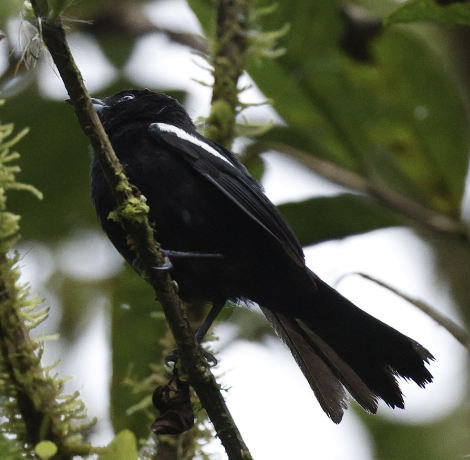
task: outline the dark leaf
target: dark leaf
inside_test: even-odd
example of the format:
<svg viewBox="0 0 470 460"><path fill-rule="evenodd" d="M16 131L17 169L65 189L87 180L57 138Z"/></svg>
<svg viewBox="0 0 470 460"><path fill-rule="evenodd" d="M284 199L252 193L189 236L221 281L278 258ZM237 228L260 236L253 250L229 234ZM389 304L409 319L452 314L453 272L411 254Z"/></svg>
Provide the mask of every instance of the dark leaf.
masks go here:
<svg viewBox="0 0 470 460"><path fill-rule="evenodd" d="M303 246L307 246L328 240L342 238L363 233L377 229L406 224L406 220L397 214L382 207L374 200L364 196L347 194L337 195L338 196L313 198L305 201L282 204L278 207L293 229Z"/></svg>

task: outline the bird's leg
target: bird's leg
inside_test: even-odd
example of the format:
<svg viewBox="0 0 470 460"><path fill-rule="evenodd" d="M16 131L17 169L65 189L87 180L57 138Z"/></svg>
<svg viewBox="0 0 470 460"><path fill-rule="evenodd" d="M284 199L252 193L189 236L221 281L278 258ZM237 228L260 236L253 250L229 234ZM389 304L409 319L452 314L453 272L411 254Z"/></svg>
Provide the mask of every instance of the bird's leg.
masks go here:
<svg viewBox="0 0 470 460"><path fill-rule="evenodd" d="M154 269L159 270L170 270L174 267L170 259L185 258L198 258L202 259L223 258L223 254L213 253L208 253L188 252L168 250L161 249L162 254L165 256L165 262L162 266L154 267Z"/></svg>
<svg viewBox="0 0 470 460"><path fill-rule="evenodd" d="M195 336L198 343L201 344L202 341L205 335L210 328L216 318L223 308L226 302L214 302L212 307L208 315L201 326L198 330ZM178 358L178 350L174 349L170 354L165 357L165 365L170 368L177 362ZM217 365L217 359L210 353L203 349L202 350L202 354L208 362L211 368Z"/></svg>
<svg viewBox="0 0 470 460"><path fill-rule="evenodd" d="M164 257L164 261L163 265L153 267L153 269L158 270L172 270L174 267L171 259L182 258L189 258L212 259L220 259L224 257L222 254L216 253L208 253L188 252L160 249L160 251ZM140 265L140 262L137 258L132 261L132 266L137 272L141 273L142 269Z"/></svg>
<svg viewBox="0 0 470 460"><path fill-rule="evenodd" d="M198 343L200 344L213 323L225 305L225 301L223 302L214 302L212 307L209 313L201 326L198 330L196 334L196 338Z"/></svg>

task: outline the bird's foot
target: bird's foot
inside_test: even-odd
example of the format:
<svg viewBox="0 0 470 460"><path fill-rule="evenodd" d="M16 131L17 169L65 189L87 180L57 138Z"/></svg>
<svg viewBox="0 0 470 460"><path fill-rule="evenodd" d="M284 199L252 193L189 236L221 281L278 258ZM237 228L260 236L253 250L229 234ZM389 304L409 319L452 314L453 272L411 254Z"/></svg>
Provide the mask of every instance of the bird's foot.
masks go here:
<svg viewBox="0 0 470 460"><path fill-rule="evenodd" d="M164 258L164 262L162 265L153 267L155 270L159 270L168 271L172 270L174 267L169 257L168 251L161 249L160 248L160 252L163 254Z"/></svg>
<svg viewBox="0 0 470 460"><path fill-rule="evenodd" d="M160 250L164 257L164 261L162 265L151 267L155 270L161 270L168 271L173 269L173 264L164 250ZM131 263L132 268L142 276L145 272L140 259L136 258Z"/></svg>

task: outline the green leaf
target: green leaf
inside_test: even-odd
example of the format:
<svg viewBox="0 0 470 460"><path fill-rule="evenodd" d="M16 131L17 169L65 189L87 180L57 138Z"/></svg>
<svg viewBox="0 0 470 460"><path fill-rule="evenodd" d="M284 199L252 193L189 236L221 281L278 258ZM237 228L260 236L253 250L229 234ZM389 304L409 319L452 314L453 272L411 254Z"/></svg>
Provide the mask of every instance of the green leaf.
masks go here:
<svg viewBox="0 0 470 460"><path fill-rule="evenodd" d="M263 30L277 30L288 21L292 27L282 43L288 52L276 60L248 63L248 71L264 94L273 101L274 107L289 126L270 131L262 138L277 140L282 129L282 137L304 150L361 174L380 186L386 186L428 207L454 217L459 215L468 163L469 138L468 115L455 80L447 73L444 65L426 44L405 30L396 28L385 29L382 34L371 41L372 61L366 64L352 60L344 55L339 46L343 25L337 3L329 1L308 2L302 1L296 3L280 0L276 12L267 17L263 25Z"/></svg>
<svg viewBox="0 0 470 460"><path fill-rule="evenodd" d="M37 455L42 459L40 460L48 460L52 458L58 451L57 445L51 441L41 441L36 445L34 450Z"/></svg>
<svg viewBox="0 0 470 460"><path fill-rule="evenodd" d="M121 431L107 447L107 451L99 456L99 460L137 460L137 448L135 435L131 431L127 430Z"/></svg>
<svg viewBox="0 0 470 460"><path fill-rule="evenodd" d="M417 0L404 3L395 9L389 16L384 19L384 25L389 26L395 24L405 23L428 22L447 24L451 24L470 25L470 2L456 2L446 5L440 5L438 1L434 0Z"/></svg>
<svg viewBox="0 0 470 460"><path fill-rule="evenodd" d="M469 133L467 112L454 80L443 70L443 63L415 37L397 29L390 29L376 43L377 63L374 70L378 76L376 82L364 79L361 83L382 108L383 116L368 121L367 156L370 177L389 186L427 206L449 215L459 216L468 163Z"/></svg>
<svg viewBox="0 0 470 460"><path fill-rule="evenodd" d="M359 234L378 229L406 224L406 220L397 214L380 206L372 199L364 196L347 194L337 196L314 198L299 202L286 203L278 206L279 210L289 222L302 245L306 246L332 239L336 239Z"/></svg>
<svg viewBox="0 0 470 460"><path fill-rule="evenodd" d="M362 169L361 153L363 148L365 114L371 111L368 99L349 82L342 68L338 46L343 27L343 21L339 13L338 2L326 1L309 2L303 1L293 3L284 0L276 3L278 7L275 12L263 18L262 25L264 31L281 29L286 23L290 24L290 30L280 41L279 45L286 48L286 54L276 60L248 60L247 69L249 73L264 94L273 101L274 108L288 124L290 128L302 133L302 137L309 140L309 150L322 157L327 158L342 166L360 173Z"/></svg>
<svg viewBox="0 0 470 460"><path fill-rule="evenodd" d="M248 68L250 75L255 81L266 96L273 99L275 109L288 124L296 130L302 132L303 137L308 138L310 148L320 156L329 158L341 165L350 169L358 170L359 166L351 155L350 151L344 142L336 124L331 122L320 107L323 103L313 89L303 87L299 82L292 78L291 69L285 69L276 61L270 60L261 65L257 64L249 65Z"/></svg>
<svg viewBox="0 0 470 460"><path fill-rule="evenodd" d="M262 135L257 137L252 144L247 147L247 151L254 151L258 153L264 152L263 145L259 146L258 143L269 142L278 142L298 149L307 152L312 148L310 136L303 130L296 127L274 126L274 127Z"/></svg>

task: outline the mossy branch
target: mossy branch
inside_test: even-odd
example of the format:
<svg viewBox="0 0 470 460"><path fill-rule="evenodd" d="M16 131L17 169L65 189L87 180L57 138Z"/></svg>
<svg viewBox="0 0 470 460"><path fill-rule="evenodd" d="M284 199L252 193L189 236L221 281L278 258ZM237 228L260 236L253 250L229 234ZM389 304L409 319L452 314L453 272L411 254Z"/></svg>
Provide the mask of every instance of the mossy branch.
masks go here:
<svg viewBox="0 0 470 460"><path fill-rule="evenodd" d="M210 115L207 120L206 136L230 148L235 135L235 119L239 105L239 91L237 87L238 81L244 69L244 64L248 43L247 33L248 29L249 0L218 0L216 36L211 54L211 63L214 68L213 72L214 80Z"/></svg>
<svg viewBox="0 0 470 460"><path fill-rule="evenodd" d="M77 434L90 427L92 423L75 423L87 416L76 394L61 402L63 381L50 376L48 370L42 367L40 361L41 351L38 344L30 338L29 331L47 318L47 309L37 311L36 307L42 302L36 297L30 296L27 287L19 285L18 257L10 257L9 252L19 238L19 216L7 211L6 204L6 191L11 190L28 190L41 199L41 193L33 187L16 182L15 174L19 171L19 167L11 163L20 156L15 152L10 152L10 148L26 134L27 129L12 137L13 125L0 125L0 396L0 415L8 421L0 424L2 442L14 443L22 458L45 448L54 460L71 460L79 451L90 455L93 451L91 445L83 442ZM15 435L8 438L4 434Z"/></svg>
<svg viewBox="0 0 470 460"><path fill-rule="evenodd" d="M226 406L216 381L201 353L180 300L177 295L175 286L167 272L153 269L157 265L163 265L164 258L159 250L148 220L145 201L136 188L129 183L122 167L114 152L92 104L70 51L60 17L51 14L46 0L32 0L32 5L37 18L41 24L43 39L57 67L71 99L75 112L83 130L88 137L118 205L117 215L126 232L147 276L147 280L154 288L176 342L180 355L181 364L187 372L189 380L209 416L229 458L240 460L250 458L248 450Z"/></svg>

